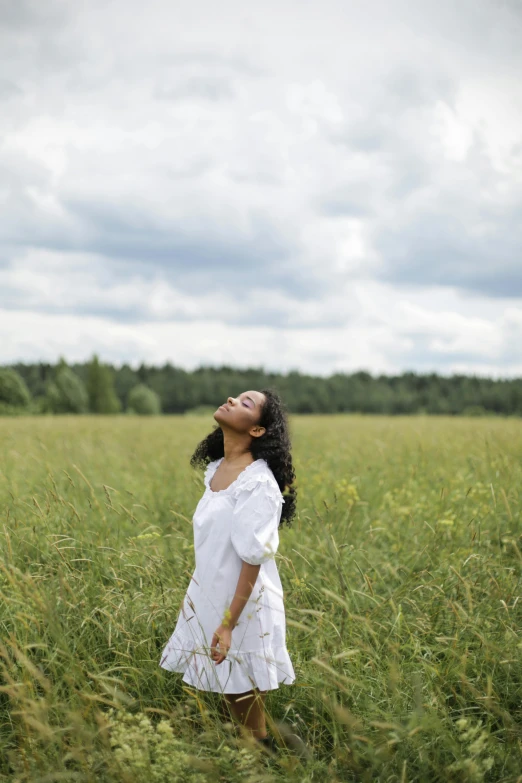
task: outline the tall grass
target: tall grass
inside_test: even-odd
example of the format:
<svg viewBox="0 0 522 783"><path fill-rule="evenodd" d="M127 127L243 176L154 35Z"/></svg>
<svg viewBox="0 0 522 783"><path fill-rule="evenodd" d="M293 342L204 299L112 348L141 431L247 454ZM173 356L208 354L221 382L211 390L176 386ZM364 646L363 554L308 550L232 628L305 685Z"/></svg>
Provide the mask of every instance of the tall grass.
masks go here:
<svg viewBox="0 0 522 783"><path fill-rule="evenodd" d="M293 417L294 452L299 488L299 514L291 529L282 529L277 561L285 593L287 643L298 679L267 695L269 731L288 728L301 736L312 753L308 760L288 747L277 759L264 761L260 750L231 731L218 696L186 687L180 676L158 668L159 655L172 631L194 565L191 516L203 489L202 478L187 465L194 445L213 425L210 417L137 418L73 417L0 419L0 503L2 550L0 565L0 779L17 783L44 781L326 781L522 781L522 647L521 552L522 422L508 419L387 418L354 416Z"/></svg>

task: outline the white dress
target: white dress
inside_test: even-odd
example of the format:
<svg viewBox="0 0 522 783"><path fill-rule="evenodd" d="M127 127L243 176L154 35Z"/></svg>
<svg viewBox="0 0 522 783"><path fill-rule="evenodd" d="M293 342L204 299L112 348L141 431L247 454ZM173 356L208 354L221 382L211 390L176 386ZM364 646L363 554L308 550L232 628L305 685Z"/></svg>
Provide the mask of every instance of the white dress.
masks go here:
<svg viewBox="0 0 522 783"><path fill-rule="evenodd" d="M246 467L232 484L224 490L214 491L210 488L211 479L223 458L210 462L205 472L204 481L206 488L193 516L195 568L181 607L174 631L162 653L159 665L166 670L183 673L183 681L198 689L224 693L244 693L255 687L261 690L274 690L281 684L292 684L296 678L286 645L286 628L282 586L274 557L279 543L278 529L284 500L272 471L264 459L258 459ZM261 566L252 592L231 635L231 646L225 659L217 665L211 658L210 647L214 633L221 623L234 597L243 561Z"/></svg>

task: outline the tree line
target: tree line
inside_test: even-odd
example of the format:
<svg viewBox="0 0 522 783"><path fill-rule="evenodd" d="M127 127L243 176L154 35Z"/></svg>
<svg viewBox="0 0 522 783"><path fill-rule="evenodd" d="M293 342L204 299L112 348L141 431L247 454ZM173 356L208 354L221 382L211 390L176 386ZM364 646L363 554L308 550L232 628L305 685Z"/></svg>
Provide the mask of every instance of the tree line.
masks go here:
<svg viewBox="0 0 522 783"><path fill-rule="evenodd" d="M0 414L13 415L24 413L41 414L81 414L85 413L106 414L116 414L123 412L141 414L161 414L161 402L158 394L152 389L138 380L128 385L124 390L123 398L116 390L114 370L111 366L101 363L96 353L89 362L81 365L69 366L62 356L57 365L45 364L18 364L0 367Z"/></svg>
<svg viewBox="0 0 522 783"><path fill-rule="evenodd" d="M230 367L203 367L188 371L168 363L159 367L142 363L136 370L125 364L118 368L101 362L96 354L87 362L68 365L63 356L56 365L45 363L18 363L0 368L0 414L32 413L37 414L85 413L104 414L129 413L155 415L215 410L227 397L248 389L276 388L281 395L290 413L331 413L352 412L390 414L418 414L473 415L492 414L514 416L522 416L522 379L494 379L475 376L404 373L396 376L376 375L361 371L349 374L335 373L328 377L318 377L294 371L286 373L269 373L260 368L242 369Z"/></svg>

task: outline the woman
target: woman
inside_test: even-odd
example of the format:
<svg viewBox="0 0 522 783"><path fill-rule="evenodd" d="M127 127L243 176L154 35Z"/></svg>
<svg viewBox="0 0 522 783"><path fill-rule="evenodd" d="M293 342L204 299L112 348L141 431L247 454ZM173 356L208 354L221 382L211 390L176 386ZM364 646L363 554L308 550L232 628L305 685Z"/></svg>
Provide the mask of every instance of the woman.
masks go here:
<svg viewBox="0 0 522 783"><path fill-rule="evenodd" d="M274 557L279 543L278 529L286 519L288 525L295 514L296 496L287 417L279 396L270 389L261 391L247 391L221 405L213 415L218 425L197 447L191 459L192 466L206 466L204 478L205 490L193 516L194 544L196 566L181 608L174 631L161 656L160 666L170 671L183 672L183 681L198 689L222 693L234 719L246 727L258 741L275 751L275 739L267 733L264 706L266 692L294 682L295 674L286 646L286 628L282 586Z"/></svg>

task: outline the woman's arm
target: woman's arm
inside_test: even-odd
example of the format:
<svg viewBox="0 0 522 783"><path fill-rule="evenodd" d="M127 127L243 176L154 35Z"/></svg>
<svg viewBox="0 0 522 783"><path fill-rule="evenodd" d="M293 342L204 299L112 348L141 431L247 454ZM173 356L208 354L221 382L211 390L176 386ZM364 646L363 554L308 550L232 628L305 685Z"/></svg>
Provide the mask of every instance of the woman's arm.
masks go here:
<svg viewBox="0 0 522 783"><path fill-rule="evenodd" d="M229 607L225 609L224 616L221 624L214 632L211 644L211 656L215 664L219 664L225 659L231 644L231 634L233 629L237 624L240 616L251 594L257 578L261 564L255 565L243 561L241 570L234 597Z"/></svg>
<svg viewBox="0 0 522 783"><path fill-rule="evenodd" d="M231 543L237 555L242 562L241 570L233 600L224 613L221 624L214 634L211 645L213 658L217 664L223 661L230 647L232 630L237 624L240 616L250 596L257 578L261 564L274 557L279 545L278 527L280 522L283 499L276 483L271 481L264 475L251 487L245 487L239 493L234 506L231 528ZM220 651L216 648L219 639Z"/></svg>
<svg viewBox="0 0 522 783"><path fill-rule="evenodd" d="M240 616L251 594L259 573L261 565L253 565L243 561L241 570L234 597L229 607L225 611L222 623L223 627L230 627L232 629L237 625Z"/></svg>

